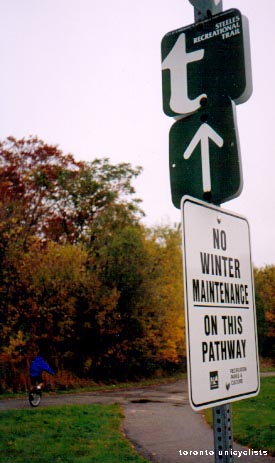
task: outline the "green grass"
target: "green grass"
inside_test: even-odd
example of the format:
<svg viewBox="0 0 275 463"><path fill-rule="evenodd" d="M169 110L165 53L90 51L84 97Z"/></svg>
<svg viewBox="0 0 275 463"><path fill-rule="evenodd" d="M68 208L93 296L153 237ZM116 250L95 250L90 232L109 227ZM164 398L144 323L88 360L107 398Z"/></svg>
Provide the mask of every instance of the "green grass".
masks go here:
<svg viewBox="0 0 275 463"><path fill-rule="evenodd" d="M173 375L152 378L146 379L142 379L137 381L120 382L110 384L98 383L99 384L94 383L88 386L70 388L61 390L57 389L50 392L46 391L47 387L43 392L44 396L51 393L58 394L66 394L82 392L101 392L114 390L126 390L134 388L154 386L157 385L171 383L178 380L187 378L187 373L177 373ZM3 400L11 398L18 398L25 397L27 391L16 392L18 393L10 392L6 392L0 393L0 400ZM47 384L47 380L45 383Z"/></svg>
<svg viewBox="0 0 275 463"><path fill-rule="evenodd" d="M146 461L137 454L130 444L124 437L121 431L121 422L123 417L120 407L115 405L65 406L42 409L14 410L1 412L0 427L0 463L24 463L28 462L37 463L138 463L146 463Z"/></svg>
<svg viewBox="0 0 275 463"><path fill-rule="evenodd" d="M261 379L261 389L259 395L255 397L238 401L232 404L233 433L234 439L241 444L257 450L267 450L271 455L275 456L275 442L274 438L275 430L275 377L266 377ZM208 422L212 423L212 410L205 410L205 415Z"/></svg>

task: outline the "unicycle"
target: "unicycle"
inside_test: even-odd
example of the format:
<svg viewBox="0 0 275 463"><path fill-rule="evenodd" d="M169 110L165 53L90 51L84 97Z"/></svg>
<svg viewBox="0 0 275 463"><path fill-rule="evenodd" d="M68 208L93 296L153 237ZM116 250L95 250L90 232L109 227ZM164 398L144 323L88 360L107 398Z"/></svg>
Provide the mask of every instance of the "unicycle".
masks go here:
<svg viewBox="0 0 275 463"><path fill-rule="evenodd" d="M35 386L29 393L29 397L28 395L30 405L33 407L37 407L40 404L41 400L42 392L41 387L37 386Z"/></svg>

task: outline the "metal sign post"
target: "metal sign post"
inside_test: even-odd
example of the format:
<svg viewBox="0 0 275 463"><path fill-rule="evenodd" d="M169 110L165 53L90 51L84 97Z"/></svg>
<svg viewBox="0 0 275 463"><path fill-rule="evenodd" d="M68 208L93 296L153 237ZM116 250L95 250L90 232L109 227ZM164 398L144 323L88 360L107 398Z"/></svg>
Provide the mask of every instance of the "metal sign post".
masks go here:
<svg viewBox="0 0 275 463"><path fill-rule="evenodd" d="M214 440L215 463L233 463L233 439L232 422L231 403L220 406L213 407L213 418Z"/></svg>
<svg viewBox="0 0 275 463"><path fill-rule="evenodd" d="M222 0L189 0L192 5L193 5L194 9L195 17L195 21L198 22L209 17L222 12Z"/></svg>
<svg viewBox="0 0 275 463"><path fill-rule="evenodd" d="M256 333L255 301L250 246L249 227L245 218L220 208L221 204L239 195L242 189L242 174L235 106L248 100L252 91L248 22L238 9L231 9L223 12L222 0L189 0L194 8L195 23L167 33L161 41L163 110L166 115L176 118L169 135L169 158L171 193L174 206L182 209L183 254L185 289L185 307L189 400L193 409L213 408L215 463L233 463L233 440L231 402L259 394L259 374ZM225 64L230 62L230 73Z"/></svg>
<svg viewBox="0 0 275 463"><path fill-rule="evenodd" d="M212 411L213 415L214 448L215 456L215 463L233 463L233 441L232 418L231 403L219 406L213 407ZM189 0L192 5L194 6L195 20L197 22L215 14L222 12L222 0L214 1L216 0Z"/></svg>
<svg viewBox="0 0 275 463"><path fill-rule="evenodd" d="M214 441L215 463L233 463L233 440L232 419L231 404L221 405L222 406L213 407L213 421ZM214 14L222 12L222 0L218 1L212 0L189 0L192 5L194 6L195 20L197 22Z"/></svg>

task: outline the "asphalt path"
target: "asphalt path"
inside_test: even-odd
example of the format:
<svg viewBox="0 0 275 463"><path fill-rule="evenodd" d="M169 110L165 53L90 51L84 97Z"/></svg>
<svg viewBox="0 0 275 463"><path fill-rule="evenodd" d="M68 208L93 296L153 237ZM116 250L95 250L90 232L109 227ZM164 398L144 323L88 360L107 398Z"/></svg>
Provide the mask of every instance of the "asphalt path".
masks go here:
<svg viewBox="0 0 275 463"><path fill-rule="evenodd" d="M43 395L40 407L77 404L106 404L119 403L123 408L125 418L123 424L123 432L141 455L156 463L214 463L213 430L209 427L201 413L193 411L189 405L188 399L187 380L180 380L173 383L155 386L125 390L103 392L50 395ZM234 462L249 463L275 463L275 458L268 456L252 454L253 451L234 443L233 449L235 453ZM0 410L17 409L25 409L30 408L27 398L0 400Z"/></svg>

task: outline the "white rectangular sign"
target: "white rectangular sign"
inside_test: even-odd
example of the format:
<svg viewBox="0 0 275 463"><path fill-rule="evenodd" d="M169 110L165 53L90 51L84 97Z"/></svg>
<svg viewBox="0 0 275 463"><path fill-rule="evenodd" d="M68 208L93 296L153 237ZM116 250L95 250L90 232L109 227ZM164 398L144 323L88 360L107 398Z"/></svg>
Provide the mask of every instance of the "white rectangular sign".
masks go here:
<svg viewBox="0 0 275 463"><path fill-rule="evenodd" d="M259 392L259 376L255 303L251 257L249 224L245 218L210 204L186 196L182 199L183 251L185 290L185 306L189 392L191 407L197 410L220 405L255 395Z"/></svg>

